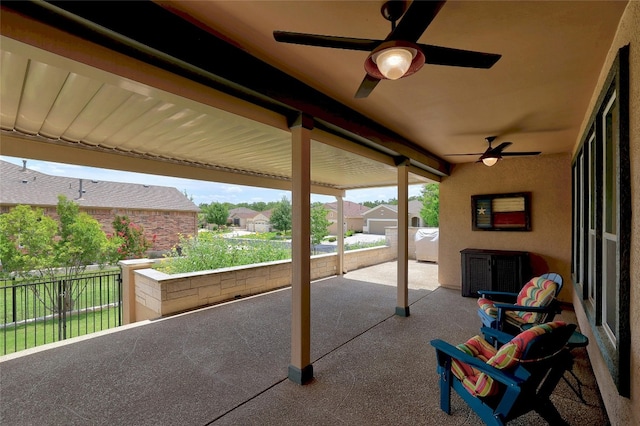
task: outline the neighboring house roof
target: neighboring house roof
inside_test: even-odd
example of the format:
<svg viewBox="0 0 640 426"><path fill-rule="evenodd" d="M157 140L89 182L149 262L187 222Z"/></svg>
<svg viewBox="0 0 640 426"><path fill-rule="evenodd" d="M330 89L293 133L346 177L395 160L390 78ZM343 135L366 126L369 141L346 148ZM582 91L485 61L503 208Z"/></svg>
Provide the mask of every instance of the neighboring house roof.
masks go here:
<svg viewBox="0 0 640 426"><path fill-rule="evenodd" d="M257 213L259 214L254 215L256 216L255 217L263 216L264 217L268 220L271 218L273 210L272 209Z"/></svg>
<svg viewBox="0 0 640 426"><path fill-rule="evenodd" d="M423 205L422 201L418 200L413 200L408 202L408 212L410 215L419 216ZM369 213L382 208L385 208L392 211L397 213L398 209L398 205L385 204L381 204L369 210L364 214Z"/></svg>
<svg viewBox="0 0 640 426"><path fill-rule="evenodd" d="M253 216L248 218L248 222L253 222L262 220L263 221L269 221L271 217L272 213L272 209L261 212L256 212Z"/></svg>
<svg viewBox="0 0 640 426"><path fill-rule="evenodd" d="M80 197L80 179L49 175L0 160L0 205L11 205L56 206L58 202L58 196L63 195L85 208L111 208L145 210L184 211L197 212L201 210L181 192L175 188L161 186L82 179L82 197Z"/></svg>
<svg viewBox="0 0 640 426"><path fill-rule="evenodd" d="M408 212L413 215L419 216L421 211L423 207L423 202L420 200L413 200L408 202Z"/></svg>
<svg viewBox="0 0 640 426"><path fill-rule="evenodd" d="M348 201L343 201L343 214L345 218L361 217L365 212L369 210L369 208L363 205L356 203ZM325 208L335 211L337 211L337 202L333 202L329 203L324 203Z"/></svg>
<svg viewBox="0 0 640 426"><path fill-rule="evenodd" d="M397 213L397 205L383 204L381 204L363 213L364 216L367 216L372 213L378 210L382 209L386 209L391 211L395 213Z"/></svg>
<svg viewBox="0 0 640 426"><path fill-rule="evenodd" d="M244 207L240 207L229 210L229 217L231 218L235 217L240 218L246 218L244 219L255 217L258 212L248 208Z"/></svg>

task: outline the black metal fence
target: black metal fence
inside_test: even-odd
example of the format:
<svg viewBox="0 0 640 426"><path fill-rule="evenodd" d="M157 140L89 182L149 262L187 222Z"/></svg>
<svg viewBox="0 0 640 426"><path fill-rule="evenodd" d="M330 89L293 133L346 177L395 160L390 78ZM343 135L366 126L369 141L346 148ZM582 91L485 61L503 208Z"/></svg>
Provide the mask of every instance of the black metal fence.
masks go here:
<svg viewBox="0 0 640 426"><path fill-rule="evenodd" d="M0 313L1 317L0 328L0 349L3 355L45 344L112 328L122 324L122 287L121 270L117 268L82 274L81 276L53 281L40 281L21 279L0 280Z"/></svg>

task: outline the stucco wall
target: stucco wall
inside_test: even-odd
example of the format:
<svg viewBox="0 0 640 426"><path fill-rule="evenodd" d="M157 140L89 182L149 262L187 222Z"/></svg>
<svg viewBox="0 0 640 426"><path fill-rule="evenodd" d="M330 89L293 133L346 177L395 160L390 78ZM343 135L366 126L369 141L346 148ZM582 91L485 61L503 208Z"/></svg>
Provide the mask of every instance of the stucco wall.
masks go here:
<svg viewBox="0 0 640 426"><path fill-rule="evenodd" d="M551 271L560 273L567 281L570 277L571 242L571 172L569 153L534 157L510 158L505 159L490 168L480 163L467 163L454 166L450 177L443 178L440 185L440 233L439 256L439 283L445 287L461 288L461 266L460 251L469 248L526 251L531 254L533 273L538 274ZM528 232L490 231L472 231L471 196L481 194L512 193L516 192L531 192L531 220L532 230ZM570 291L567 285L559 296L563 300L571 300Z"/></svg>
<svg viewBox="0 0 640 426"><path fill-rule="evenodd" d="M611 423L615 425L640 425L640 362L640 158L640 1L630 1L622 18L618 30L600 74L599 81L593 93L589 109L585 114L584 122L580 134L581 138L589 122L591 113L594 109L599 95L603 88L605 79L620 48L628 44L630 45L630 103L629 107L630 127L630 162L631 166L632 222L630 304L630 325L631 331L630 364L631 378L630 399L619 396L605 362L600 353L597 344L588 345L589 356ZM591 340L595 341L577 295L574 291L574 304L581 329ZM580 139L575 143L575 150L579 148Z"/></svg>

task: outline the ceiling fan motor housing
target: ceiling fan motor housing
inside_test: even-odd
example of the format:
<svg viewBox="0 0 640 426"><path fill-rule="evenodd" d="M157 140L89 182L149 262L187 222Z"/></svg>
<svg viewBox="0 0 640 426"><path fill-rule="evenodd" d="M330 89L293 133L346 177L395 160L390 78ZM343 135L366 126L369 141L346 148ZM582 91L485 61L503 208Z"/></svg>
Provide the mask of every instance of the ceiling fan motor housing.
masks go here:
<svg viewBox="0 0 640 426"><path fill-rule="evenodd" d="M407 2L403 0L392 0L384 3L381 7L381 13L384 18L389 21L394 22L398 20L406 12Z"/></svg>
<svg viewBox="0 0 640 426"><path fill-rule="evenodd" d="M400 40L395 40L382 43L370 53L364 64L365 71L371 76L378 79L388 79L379 70L375 60L379 53L387 49L394 48L404 48L411 51L413 55L413 58L408 70L401 78L403 78L413 74L422 68L425 62L425 57L423 52L416 44Z"/></svg>

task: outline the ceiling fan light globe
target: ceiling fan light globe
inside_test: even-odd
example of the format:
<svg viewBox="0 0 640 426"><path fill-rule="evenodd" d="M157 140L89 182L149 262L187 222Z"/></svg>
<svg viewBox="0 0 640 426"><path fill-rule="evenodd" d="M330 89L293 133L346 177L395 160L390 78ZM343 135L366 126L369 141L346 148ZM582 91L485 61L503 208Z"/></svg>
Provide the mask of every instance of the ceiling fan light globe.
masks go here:
<svg viewBox="0 0 640 426"><path fill-rule="evenodd" d="M482 159L483 164L484 164L489 167L490 167L496 164L498 160L498 158L496 157L487 157Z"/></svg>
<svg viewBox="0 0 640 426"><path fill-rule="evenodd" d="M397 47L383 50L374 58L379 70L387 79L396 80L403 77L408 71L413 59L413 55L412 52L406 49Z"/></svg>

